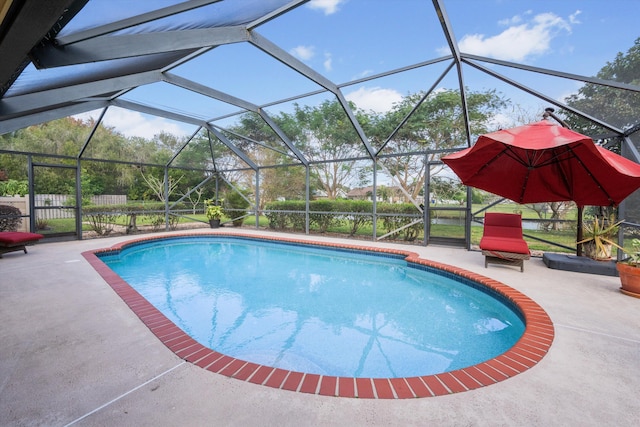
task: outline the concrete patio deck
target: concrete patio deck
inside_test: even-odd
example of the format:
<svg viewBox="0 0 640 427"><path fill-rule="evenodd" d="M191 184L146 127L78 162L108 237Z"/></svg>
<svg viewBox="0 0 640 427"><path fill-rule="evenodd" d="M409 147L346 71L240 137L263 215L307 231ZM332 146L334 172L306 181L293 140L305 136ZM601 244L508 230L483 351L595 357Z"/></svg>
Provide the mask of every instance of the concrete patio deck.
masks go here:
<svg viewBox="0 0 640 427"><path fill-rule="evenodd" d="M382 400L328 397L275 389L217 375L182 360L164 346L124 303L80 254L84 251L106 247L135 238L130 236L57 243L41 243L29 249L29 254L8 253L0 261L0 425L15 426L212 426L317 426L421 425L526 426L640 426L640 374L640 300L619 293L619 278L548 269L540 257L526 261L524 274L512 267L491 265L486 269L481 253L456 248L432 246L426 247L299 235L294 238L406 249L419 253L421 257L457 266L502 282L528 295L545 309L555 325L555 339L549 353L532 369L497 384L457 394L420 399ZM242 229L245 233L293 236L279 233Z"/></svg>

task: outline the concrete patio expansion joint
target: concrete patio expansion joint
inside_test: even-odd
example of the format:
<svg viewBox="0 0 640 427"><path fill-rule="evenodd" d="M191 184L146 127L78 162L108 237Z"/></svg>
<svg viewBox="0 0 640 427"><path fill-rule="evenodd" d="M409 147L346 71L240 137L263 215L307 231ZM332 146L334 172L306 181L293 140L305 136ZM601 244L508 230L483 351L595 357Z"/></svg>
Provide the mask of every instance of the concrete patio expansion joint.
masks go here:
<svg viewBox="0 0 640 427"><path fill-rule="evenodd" d="M132 393L149 384L155 381L176 369L186 364L187 362L183 361L177 365L172 367L139 385L104 404L82 416L76 419L65 425L65 427L71 426L85 419L103 409L125 397Z"/></svg>
<svg viewBox="0 0 640 427"><path fill-rule="evenodd" d="M553 325L563 328L565 328L583 332L607 337L619 340L628 341L633 343L640 344L640 339L628 338L597 331L568 325L564 324L557 324L557 323Z"/></svg>

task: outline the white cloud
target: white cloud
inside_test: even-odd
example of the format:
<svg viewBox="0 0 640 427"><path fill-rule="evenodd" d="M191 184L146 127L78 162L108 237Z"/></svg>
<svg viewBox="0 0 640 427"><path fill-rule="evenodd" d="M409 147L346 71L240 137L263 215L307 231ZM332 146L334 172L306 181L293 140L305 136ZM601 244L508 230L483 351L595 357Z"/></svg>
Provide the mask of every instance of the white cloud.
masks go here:
<svg viewBox="0 0 640 427"><path fill-rule="evenodd" d="M493 36L488 36L484 34L468 34L463 36L459 43L460 51L468 53L514 61L522 61L532 56L537 56L549 52L551 48L551 41L563 31L571 34L571 23L579 23L575 18L580 11L570 16L568 21L552 13L543 13L527 17L526 21L522 16L516 16L499 22L504 25L510 26L501 33ZM447 48L441 48L440 53L450 53Z"/></svg>
<svg viewBox="0 0 640 427"><path fill-rule="evenodd" d="M178 124L159 117L150 116L146 116L138 112L117 108L110 108L103 119L103 124L128 137L133 137L135 136L150 139L155 135L164 132L178 136L183 136L189 133ZM99 115L88 112L73 117L83 120L87 120L92 117L96 121Z"/></svg>
<svg viewBox="0 0 640 427"><path fill-rule="evenodd" d="M580 20L579 22L578 15L579 15L583 12L579 11L581 10L577 10L577 11L569 16L569 22L572 24L580 24L581 22Z"/></svg>
<svg viewBox="0 0 640 427"><path fill-rule="evenodd" d="M362 87L355 91L344 95L348 101L354 102L359 109L369 111L373 111L377 113L384 113L392 109L394 103L399 103L402 99L402 95L398 92L392 89L385 89L378 87L368 88Z"/></svg>
<svg viewBox="0 0 640 427"><path fill-rule="evenodd" d="M352 77L351 80L356 80L367 77L368 76L373 74L373 70L369 69L366 69Z"/></svg>
<svg viewBox="0 0 640 427"><path fill-rule="evenodd" d="M307 3L310 8L323 11L325 15L329 15L334 13L338 11L339 7L345 0L312 0Z"/></svg>
<svg viewBox="0 0 640 427"><path fill-rule="evenodd" d="M487 124L487 127L490 132L496 131L502 129L506 129L511 127L518 126L514 122L513 118L506 115L502 113L498 113L493 116L492 117Z"/></svg>
<svg viewBox="0 0 640 427"><path fill-rule="evenodd" d="M329 72L332 71L332 55L328 53L325 53L325 60L323 64L324 66L325 71Z"/></svg>
<svg viewBox="0 0 640 427"><path fill-rule="evenodd" d="M304 46L300 45L290 50L289 53L291 54L297 58L303 60L308 60L312 58L315 54L315 48L312 46Z"/></svg>
<svg viewBox="0 0 640 427"><path fill-rule="evenodd" d="M516 15L516 16L498 21L498 24L502 26L510 26L519 24L522 22L522 18L520 15Z"/></svg>

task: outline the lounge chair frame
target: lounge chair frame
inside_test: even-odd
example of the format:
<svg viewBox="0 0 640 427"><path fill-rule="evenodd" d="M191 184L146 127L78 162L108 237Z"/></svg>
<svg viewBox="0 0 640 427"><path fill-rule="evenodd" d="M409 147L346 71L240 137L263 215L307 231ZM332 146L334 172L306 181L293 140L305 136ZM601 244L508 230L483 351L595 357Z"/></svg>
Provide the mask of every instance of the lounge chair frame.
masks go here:
<svg viewBox="0 0 640 427"><path fill-rule="evenodd" d="M0 259L4 253L6 253L23 250L26 255L28 253L26 246L34 244L44 237L42 234L23 232L0 232Z"/></svg>

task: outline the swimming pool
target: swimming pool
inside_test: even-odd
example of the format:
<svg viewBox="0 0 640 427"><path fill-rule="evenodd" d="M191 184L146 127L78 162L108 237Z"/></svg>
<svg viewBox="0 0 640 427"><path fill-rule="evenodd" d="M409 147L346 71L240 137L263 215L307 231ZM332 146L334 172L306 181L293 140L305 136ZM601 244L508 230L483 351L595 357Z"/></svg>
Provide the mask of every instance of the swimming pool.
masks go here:
<svg viewBox="0 0 640 427"><path fill-rule="evenodd" d="M542 309L526 297L497 282L484 283L480 276L417 258L416 254L404 251L364 251L358 246L329 249L286 239L259 239L229 235L210 237L182 237L166 239L143 239L85 255L90 260L96 253L119 274L113 289L128 288L126 295L131 295L149 311L148 300L162 313L149 328L161 325L165 332L155 333L180 356L210 370L253 382L289 389L333 395L356 395L360 397L418 397L466 390L497 382L529 368L544 356L553 338L553 327ZM150 265L149 259L165 256L159 264ZM214 270L193 269L207 264ZM265 279L274 276L272 284ZM436 328L421 328L427 324Z"/></svg>

